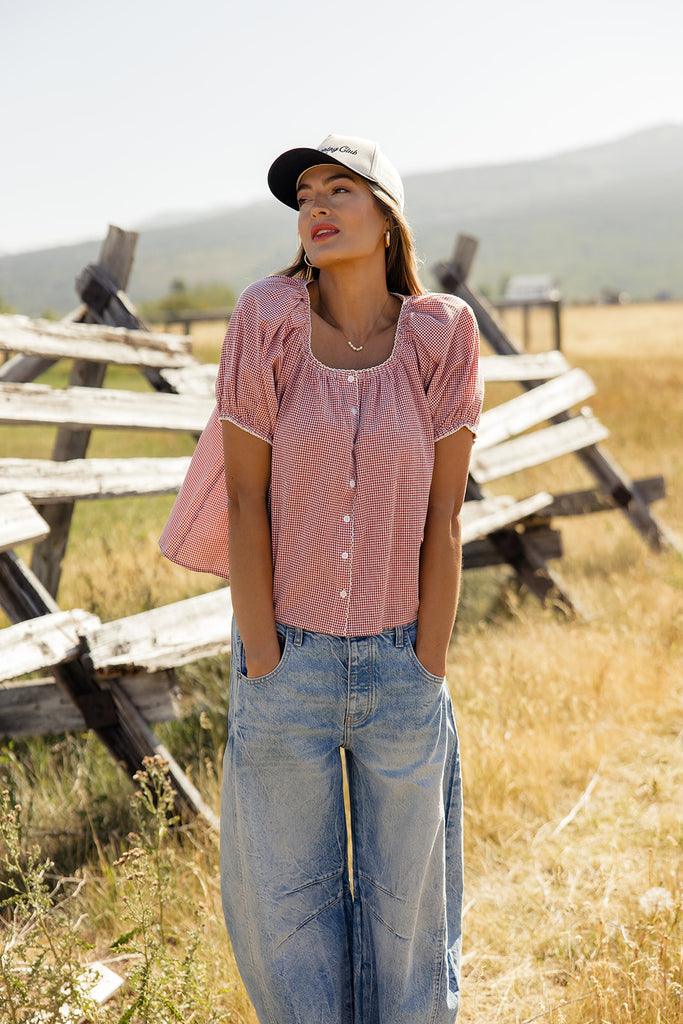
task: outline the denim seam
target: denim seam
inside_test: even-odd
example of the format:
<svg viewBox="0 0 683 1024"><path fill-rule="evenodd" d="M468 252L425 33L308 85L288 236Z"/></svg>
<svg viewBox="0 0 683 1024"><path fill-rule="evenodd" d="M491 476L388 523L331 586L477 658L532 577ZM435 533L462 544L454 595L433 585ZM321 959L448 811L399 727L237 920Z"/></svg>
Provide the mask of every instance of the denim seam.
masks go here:
<svg viewBox="0 0 683 1024"><path fill-rule="evenodd" d="M435 1024L438 1016L440 1002L446 968L446 959L449 950L448 939L446 934L447 920L444 920L444 925L440 936L438 966L435 976L435 989L433 1009L430 1024ZM452 788L449 787L448 802L444 799L444 844L447 836L452 804ZM454 734L456 755L459 762L458 734L451 703L449 700L447 715L448 724L452 727Z"/></svg>
<svg viewBox="0 0 683 1024"><path fill-rule="evenodd" d="M239 823L236 777L237 773L232 770L233 802L233 828L237 840L236 845L238 851L238 857L237 861L238 867L241 899L248 936L250 956L251 956L254 975L260 979L260 973L257 968L258 960L255 947L253 927L248 907L244 868L244 847L241 837L241 831ZM259 986L263 1003L269 1018L270 1024L277 1024L265 986L259 982Z"/></svg>
<svg viewBox="0 0 683 1024"><path fill-rule="evenodd" d="M373 694L371 693L368 699L368 707L361 717L355 717L354 714L349 711L346 717L346 724L348 724L348 734L345 727L345 744L351 733L354 729L361 726L366 723L374 710L373 703Z"/></svg>
<svg viewBox="0 0 683 1024"><path fill-rule="evenodd" d="M279 949L294 935L305 926L318 917L326 910L337 903L344 900L345 893L341 892L315 911L306 918L300 922L298 926L285 936L273 947L274 951ZM278 1024L274 1020L271 1024Z"/></svg>
<svg viewBox="0 0 683 1024"><path fill-rule="evenodd" d="M403 934L390 925L372 905L367 900L363 898L359 891L358 898L370 913L386 927L389 932L401 939L408 940L409 936ZM401 903L406 902L405 898L399 896L379 884L370 876L359 870L356 875L368 882L372 887L389 896Z"/></svg>
<svg viewBox="0 0 683 1024"><path fill-rule="evenodd" d="M368 656L369 664L367 669L369 681L366 710L360 716L350 710L350 696L354 688L351 683L352 669L351 644L355 638L349 637L347 641L347 655L348 659L347 674L347 692L346 711L344 721L344 746L348 747L352 731L366 723L373 713L375 704L374 673L374 665L375 645L369 641L373 638L368 638ZM355 678L356 682L358 677L356 671Z"/></svg>
<svg viewBox="0 0 683 1024"><path fill-rule="evenodd" d="M406 899L403 897L399 896L390 890L381 885L369 875L358 869L357 874L359 878L362 878L372 885L372 886L385 894L390 896L397 901L405 903Z"/></svg>
<svg viewBox="0 0 683 1024"><path fill-rule="evenodd" d="M390 933L398 938L408 941L410 937L402 934L394 928L368 903L364 900L360 899L366 910L374 916L379 922L383 924Z"/></svg>
<svg viewBox="0 0 683 1024"><path fill-rule="evenodd" d="M341 870L330 873L308 881L299 886L285 892L284 895L292 895L312 886L317 885L335 878L341 878L344 874L344 869L342 868Z"/></svg>
<svg viewBox="0 0 683 1024"><path fill-rule="evenodd" d="M439 954L435 976L434 1001L430 1024L435 1024L438 1016L446 966L446 957L448 946L446 931L447 925L447 919L445 917L439 943ZM444 798L444 847L448 831L449 818L451 810L451 803L452 791L449 787L448 806ZM446 717L451 721L454 731L457 751L457 731L450 701L447 702L449 710ZM444 848L444 857L447 852Z"/></svg>
<svg viewBox="0 0 683 1024"><path fill-rule="evenodd" d="M444 955L446 944L444 934L442 930L439 946L439 954L437 962L437 967L434 977L434 998L433 1007L430 1024L435 1024L438 1015L442 989L443 985L444 963L445 958Z"/></svg>

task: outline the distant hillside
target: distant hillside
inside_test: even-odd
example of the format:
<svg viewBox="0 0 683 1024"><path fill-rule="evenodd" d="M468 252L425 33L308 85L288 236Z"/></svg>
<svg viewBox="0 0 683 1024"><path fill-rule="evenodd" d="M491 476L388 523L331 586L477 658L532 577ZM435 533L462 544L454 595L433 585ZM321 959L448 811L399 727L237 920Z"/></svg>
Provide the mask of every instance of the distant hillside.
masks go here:
<svg viewBox="0 0 683 1024"><path fill-rule="evenodd" d="M449 255L458 232L471 233L481 240L473 275L475 283L496 294L508 274L544 272L557 276L567 300L598 297L603 286L627 291L635 298L650 298L665 292L683 299L683 125L667 125L643 131L623 139L543 159L496 166L465 168L406 177L407 211L426 268ZM273 199L243 207L218 210L207 216L176 222L182 215L168 215L166 227L148 227L141 235L129 290L135 302L165 294L171 279L181 277L189 284L222 280L239 292L248 282L285 264L296 247L296 216ZM0 295L22 312L36 315L49 308L62 315L76 304L73 280L84 264L96 258L99 240L44 251L0 257Z"/></svg>

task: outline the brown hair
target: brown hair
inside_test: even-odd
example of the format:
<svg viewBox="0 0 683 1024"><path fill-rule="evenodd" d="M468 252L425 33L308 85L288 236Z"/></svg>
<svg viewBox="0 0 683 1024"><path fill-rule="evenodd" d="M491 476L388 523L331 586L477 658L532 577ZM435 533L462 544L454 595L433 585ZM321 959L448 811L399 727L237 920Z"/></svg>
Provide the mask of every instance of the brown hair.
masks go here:
<svg viewBox="0 0 683 1024"><path fill-rule="evenodd" d="M390 292L405 295L415 295L424 293L424 288L420 280L417 259L411 230L405 218L400 210L382 189L370 182L366 182L382 211L389 218L391 238L390 246L385 250L387 287ZM308 265L304 260L305 252L302 244L291 263L276 273L280 276L296 278L306 281L317 279L320 269Z"/></svg>

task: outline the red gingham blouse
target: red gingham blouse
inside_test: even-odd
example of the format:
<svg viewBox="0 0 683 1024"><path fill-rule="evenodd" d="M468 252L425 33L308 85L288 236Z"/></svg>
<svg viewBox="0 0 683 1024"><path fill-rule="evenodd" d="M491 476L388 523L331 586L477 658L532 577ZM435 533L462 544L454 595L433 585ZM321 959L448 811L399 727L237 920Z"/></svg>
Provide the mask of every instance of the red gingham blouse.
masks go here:
<svg viewBox="0 0 683 1024"><path fill-rule="evenodd" d="M165 556L187 567L229 578L227 502L220 420L227 419L272 445L272 466L269 498L274 574L274 608L277 622L336 635L370 635L417 618L419 560L434 458L434 442L464 426L476 433L484 388L478 370L478 330L471 308L453 295L431 294L403 297L392 353L381 365L365 369L334 369L320 363L310 351L310 299L304 281L274 276L253 284L243 292L228 325L216 385L217 406L199 442L186 477L159 543Z"/></svg>

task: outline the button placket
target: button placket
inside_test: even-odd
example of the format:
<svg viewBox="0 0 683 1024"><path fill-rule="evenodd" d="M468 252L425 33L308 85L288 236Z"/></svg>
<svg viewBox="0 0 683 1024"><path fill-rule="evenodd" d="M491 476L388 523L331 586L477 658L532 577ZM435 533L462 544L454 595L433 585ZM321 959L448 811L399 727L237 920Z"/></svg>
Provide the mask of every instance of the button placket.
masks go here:
<svg viewBox="0 0 683 1024"><path fill-rule="evenodd" d="M355 470L355 459L353 449L358 431L359 417L358 413L360 403L359 384L358 375L348 371L346 377L345 384L349 386L355 385L354 392L349 398L349 405L353 442L351 456L351 470L349 476L349 486L351 498L351 512L343 515L343 523L349 526L348 536L340 553L340 566L347 566L348 582L339 592L340 599L346 601L346 618L347 624L350 611L350 597L352 581L353 551L353 517L355 505L357 481Z"/></svg>
<svg viewBox="0 0 683 1024"><path fill-rule="evenodd" d="M352 420L351 427L355 444L359 423L360 391L358 375L348 374L347 378L348 384L355 384L355 397L352 399L353 403L350 407L350 411Z"/></svg>
<svg viewBox="0 0 683 1024"><path fill-rule="evenodd" d="M354 542L353 529L353 518L355 503L356 491L355 493L356 481L354 476L349 480L352 496L352 503L351 512L344 514L343 519L344 524L348 526L348 535L344 546L340 552L340 564L348 566L348 583L340 593L342 599L348 598L351 588L353 557L353 546ZM348 619L349 607L347 604L347 617Z"/></svg>

